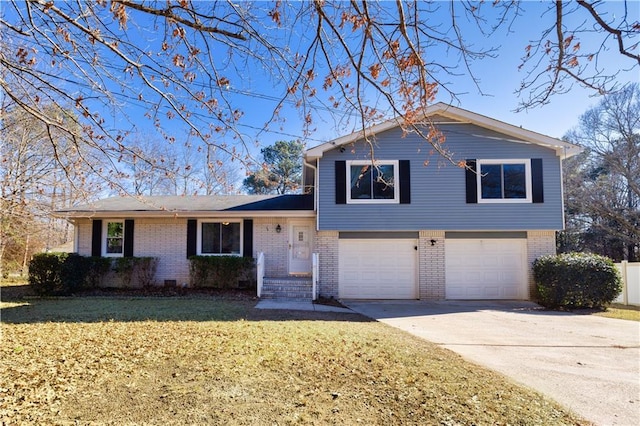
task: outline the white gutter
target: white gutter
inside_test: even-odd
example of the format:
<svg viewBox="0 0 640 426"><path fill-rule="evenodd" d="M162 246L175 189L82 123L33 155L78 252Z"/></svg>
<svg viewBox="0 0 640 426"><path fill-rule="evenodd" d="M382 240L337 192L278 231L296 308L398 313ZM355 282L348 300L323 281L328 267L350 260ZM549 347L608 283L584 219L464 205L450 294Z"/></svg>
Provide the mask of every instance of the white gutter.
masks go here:
<svg viewBox="0 0 640 426"><path fill-rule="evenodd" d="M100 218L111 218L115 219L122 218L138 218L142 217L163 218L212 218L216 217L235 218L260 217L313 217L316 211L304 210L297 211L287 210L272 211L92 211L80 211L58 212L53 213L54 217L66 219L89 218L87 219Z"/></svg>

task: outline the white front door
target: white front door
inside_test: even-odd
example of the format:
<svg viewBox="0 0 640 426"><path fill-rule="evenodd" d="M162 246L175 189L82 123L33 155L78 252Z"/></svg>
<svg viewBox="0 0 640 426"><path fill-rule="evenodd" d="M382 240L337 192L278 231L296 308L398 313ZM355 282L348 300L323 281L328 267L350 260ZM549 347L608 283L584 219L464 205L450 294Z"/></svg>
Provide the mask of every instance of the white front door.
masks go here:
<svg viewBox="0 0 640 426"><path fill-rule="evenodd" d="M290 223L289 248L289 274L311 274L312 264L312 233L313 225L300 223Z"/></svg>

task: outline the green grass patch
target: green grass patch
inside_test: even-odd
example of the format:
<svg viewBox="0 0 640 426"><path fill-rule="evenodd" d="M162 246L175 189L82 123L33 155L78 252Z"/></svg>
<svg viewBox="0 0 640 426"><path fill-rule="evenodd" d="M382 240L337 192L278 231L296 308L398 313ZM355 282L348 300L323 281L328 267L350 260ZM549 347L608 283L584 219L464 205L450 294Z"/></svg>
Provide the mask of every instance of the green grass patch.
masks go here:
<svg viewBox="0 0 640 426"><path fill-rule="evenodd" d="M608 307L604 311L595 313L595 315L610 318L627 320L636 321L640 321L640 307L634 306L628 306L615 304Z"/></svg>
<svg viewBox="0 0 640 426"><path fill-rule="evenodd" d="M1 303L3 343L0 347L0 401L0 419L10 424L92 423L97 424L219 424L242 425L271 424L399 424L511 424L518 425L585 424L562 408L536 392L512 383L503 376L464 361L460 356L385 325L354 314L306 312L263 311L254 309L255 301L188 297L147 298L125 297L83 297L77 298L8 300Z"/></svg>

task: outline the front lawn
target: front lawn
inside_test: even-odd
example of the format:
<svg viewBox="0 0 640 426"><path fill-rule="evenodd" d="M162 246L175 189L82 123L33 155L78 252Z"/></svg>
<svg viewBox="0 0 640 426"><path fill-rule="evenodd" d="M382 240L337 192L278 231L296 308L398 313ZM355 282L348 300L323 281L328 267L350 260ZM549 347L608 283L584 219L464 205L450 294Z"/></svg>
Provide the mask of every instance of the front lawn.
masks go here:
<svg viewBox="0 0 640 426"><path fill-rule="evenodd" d="M636 306L630 305L613 304L604 310L600 312L596 312L595 315L610 318L629 320L636 321L640 321L640 307Z"/></svg>
<svg viewBox="0 0 640 426"><path fill-rule="evenodd" d="M458 355L392 328L357 315L305 312L261 311L253 309L256 301L205 296L191 297L85 297L58 299L17 298L12 301L3 296L0 356L0 422L8 424L243 424L251 425L276 424L521 424L585 424L562 408L534 391L515 385L499 375L463 361Z"/></svg>

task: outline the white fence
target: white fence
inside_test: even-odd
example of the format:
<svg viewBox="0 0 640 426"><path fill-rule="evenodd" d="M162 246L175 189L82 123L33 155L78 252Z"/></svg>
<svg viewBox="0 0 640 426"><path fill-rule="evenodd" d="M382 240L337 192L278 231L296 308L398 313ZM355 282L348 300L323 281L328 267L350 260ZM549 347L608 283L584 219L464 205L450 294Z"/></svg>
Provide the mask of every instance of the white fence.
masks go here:
<svg viewBox="0 0 640 426"><path fill-rule="evenodd" d="M621 263L616 263L622 277L623 283L623 289L620 295L614 302L626 305L635 305L640 306L640 262L630 263L626 261L622 261Z"/></svg>

